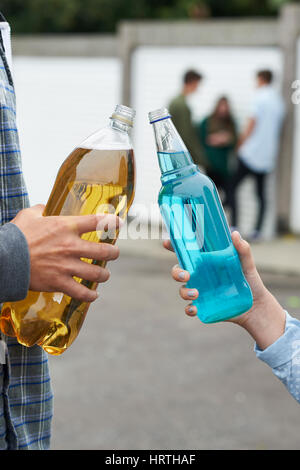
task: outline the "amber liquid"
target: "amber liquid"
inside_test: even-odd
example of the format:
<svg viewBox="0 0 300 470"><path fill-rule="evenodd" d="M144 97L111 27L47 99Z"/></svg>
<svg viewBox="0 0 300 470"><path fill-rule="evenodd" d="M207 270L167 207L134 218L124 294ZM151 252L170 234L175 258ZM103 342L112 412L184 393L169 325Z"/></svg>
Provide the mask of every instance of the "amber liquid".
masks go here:
<svg viewBox="0 0 300 470"><path fill-rule="evenodd" d="M133 150L92 150L81 148L76 148L63 164L59 171L56 181L44 212L44 216L59 215L83 215L101 213L114 213L124 219L132 203L134 195L135 170ZM17 337L18 341L25 346L39 345L47 352L54 355L58 355L64 352L76 338L83 323L90 304L78 301L60 293L37 292L29 291L25 300L4 304L1 315L0 326L4 334ZM107 233L97 231L84 234L81 238L91 241L111 243L115 243L118 235L117 231L112 238L107 238ZM75 278L77 282L81 283L91 289L97 289L97 283ZM97 262L85 259L84 261L104 266L106 262Z"/></svg>

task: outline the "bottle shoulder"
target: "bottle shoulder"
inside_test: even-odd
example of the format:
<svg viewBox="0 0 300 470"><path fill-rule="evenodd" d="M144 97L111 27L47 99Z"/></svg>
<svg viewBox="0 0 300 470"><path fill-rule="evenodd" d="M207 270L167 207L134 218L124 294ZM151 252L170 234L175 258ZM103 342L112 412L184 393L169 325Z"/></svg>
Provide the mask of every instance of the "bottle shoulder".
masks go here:
<svg viewBox="0 0 300 470"><path fill-rule="evenodd" d="M215 192L215 186L213 181L207 176L197 170L193 174L186 177L176 179L172 179L172 180L163 184L160 190L160 196L169 194L186 196L187 195L196 197L201 195L205 190L208 191Z"/></svg>
<svg viewBox="0 0 300 470"><path fill-rule="evenodd" d="M128 133L123 131L117 130L109 126L100 129L83 141L80 145L81 148L101 150L107 150L111 149L116 150L128 150L132 149L132 145L130 137Z"/></svg>

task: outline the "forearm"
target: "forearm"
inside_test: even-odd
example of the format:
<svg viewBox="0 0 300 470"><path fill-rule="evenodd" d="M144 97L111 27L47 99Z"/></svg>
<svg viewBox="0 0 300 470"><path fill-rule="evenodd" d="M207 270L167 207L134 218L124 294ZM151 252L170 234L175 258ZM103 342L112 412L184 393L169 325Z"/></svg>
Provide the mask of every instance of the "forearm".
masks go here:
<svg viewBox="0 0 300 470"><path fill-rule="evenodd" d="M261 350L264 350L280 338L283 334L285 330L285 319L286 317L285 312L281 306L271 293L266 288L265 291L255 309L248 312L241 318L240 324L253 338Z"/></svg>
<svg viewBox="0 0 300 470"><path fill-rule="evenodd" d="M254 259L252 255L250 246L236 231L232 233L232 241L239 255L244 274L251 288L253 296L253 306L249 311L229 321L242 327L252 336L256 343L255 350L257 357L268 364L272 369L274 373L285 385L293 396L300 402L300 321L289 316L269 291L265 287L256 269ZM175 266L172 271L173 278L178 282L189 281L191 275L187 272L182 270L179 266ZM182 287L180 290L181 297L186 300L191 300L189 293L190 288ZM188 305L185 310L187 315L194 316L197 314L197 307ZM171 249L171 243L163 243L166 248Z"/></svg>

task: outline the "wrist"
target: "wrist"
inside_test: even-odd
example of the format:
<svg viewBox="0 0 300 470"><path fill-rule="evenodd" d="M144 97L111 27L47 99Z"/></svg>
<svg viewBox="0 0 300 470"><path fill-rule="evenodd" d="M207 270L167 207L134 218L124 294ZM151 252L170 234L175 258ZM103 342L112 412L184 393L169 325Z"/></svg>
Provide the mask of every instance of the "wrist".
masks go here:
<svg viewBox="0 0 300 470"><path fill-rule="evenodd" d="M284 310L271 293L264 287L264 291L259 299L255 301L255 303L251 310L245 314L239 323L254 339L261 350L265 349L276 341L285 331L285 323L286 315Z"/></svg>

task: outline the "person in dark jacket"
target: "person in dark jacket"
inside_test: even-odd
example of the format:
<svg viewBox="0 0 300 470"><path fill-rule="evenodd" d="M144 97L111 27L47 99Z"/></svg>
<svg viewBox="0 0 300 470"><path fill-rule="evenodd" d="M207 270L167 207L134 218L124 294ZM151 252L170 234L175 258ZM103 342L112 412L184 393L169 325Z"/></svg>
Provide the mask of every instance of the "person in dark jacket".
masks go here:
<svg viewBox="0 0 300 470"><path fill-rule="evenodd" d="M196 133L196 130L192 120L191 112L186 99L187 97L196 92L202 79L202 75L194 70L189 70L184 74L183 81L183 86L180 94L171 101L168 108L175 126L188 149L193 159L194 163L202 167L206 165L202 148Z"/></svg>

